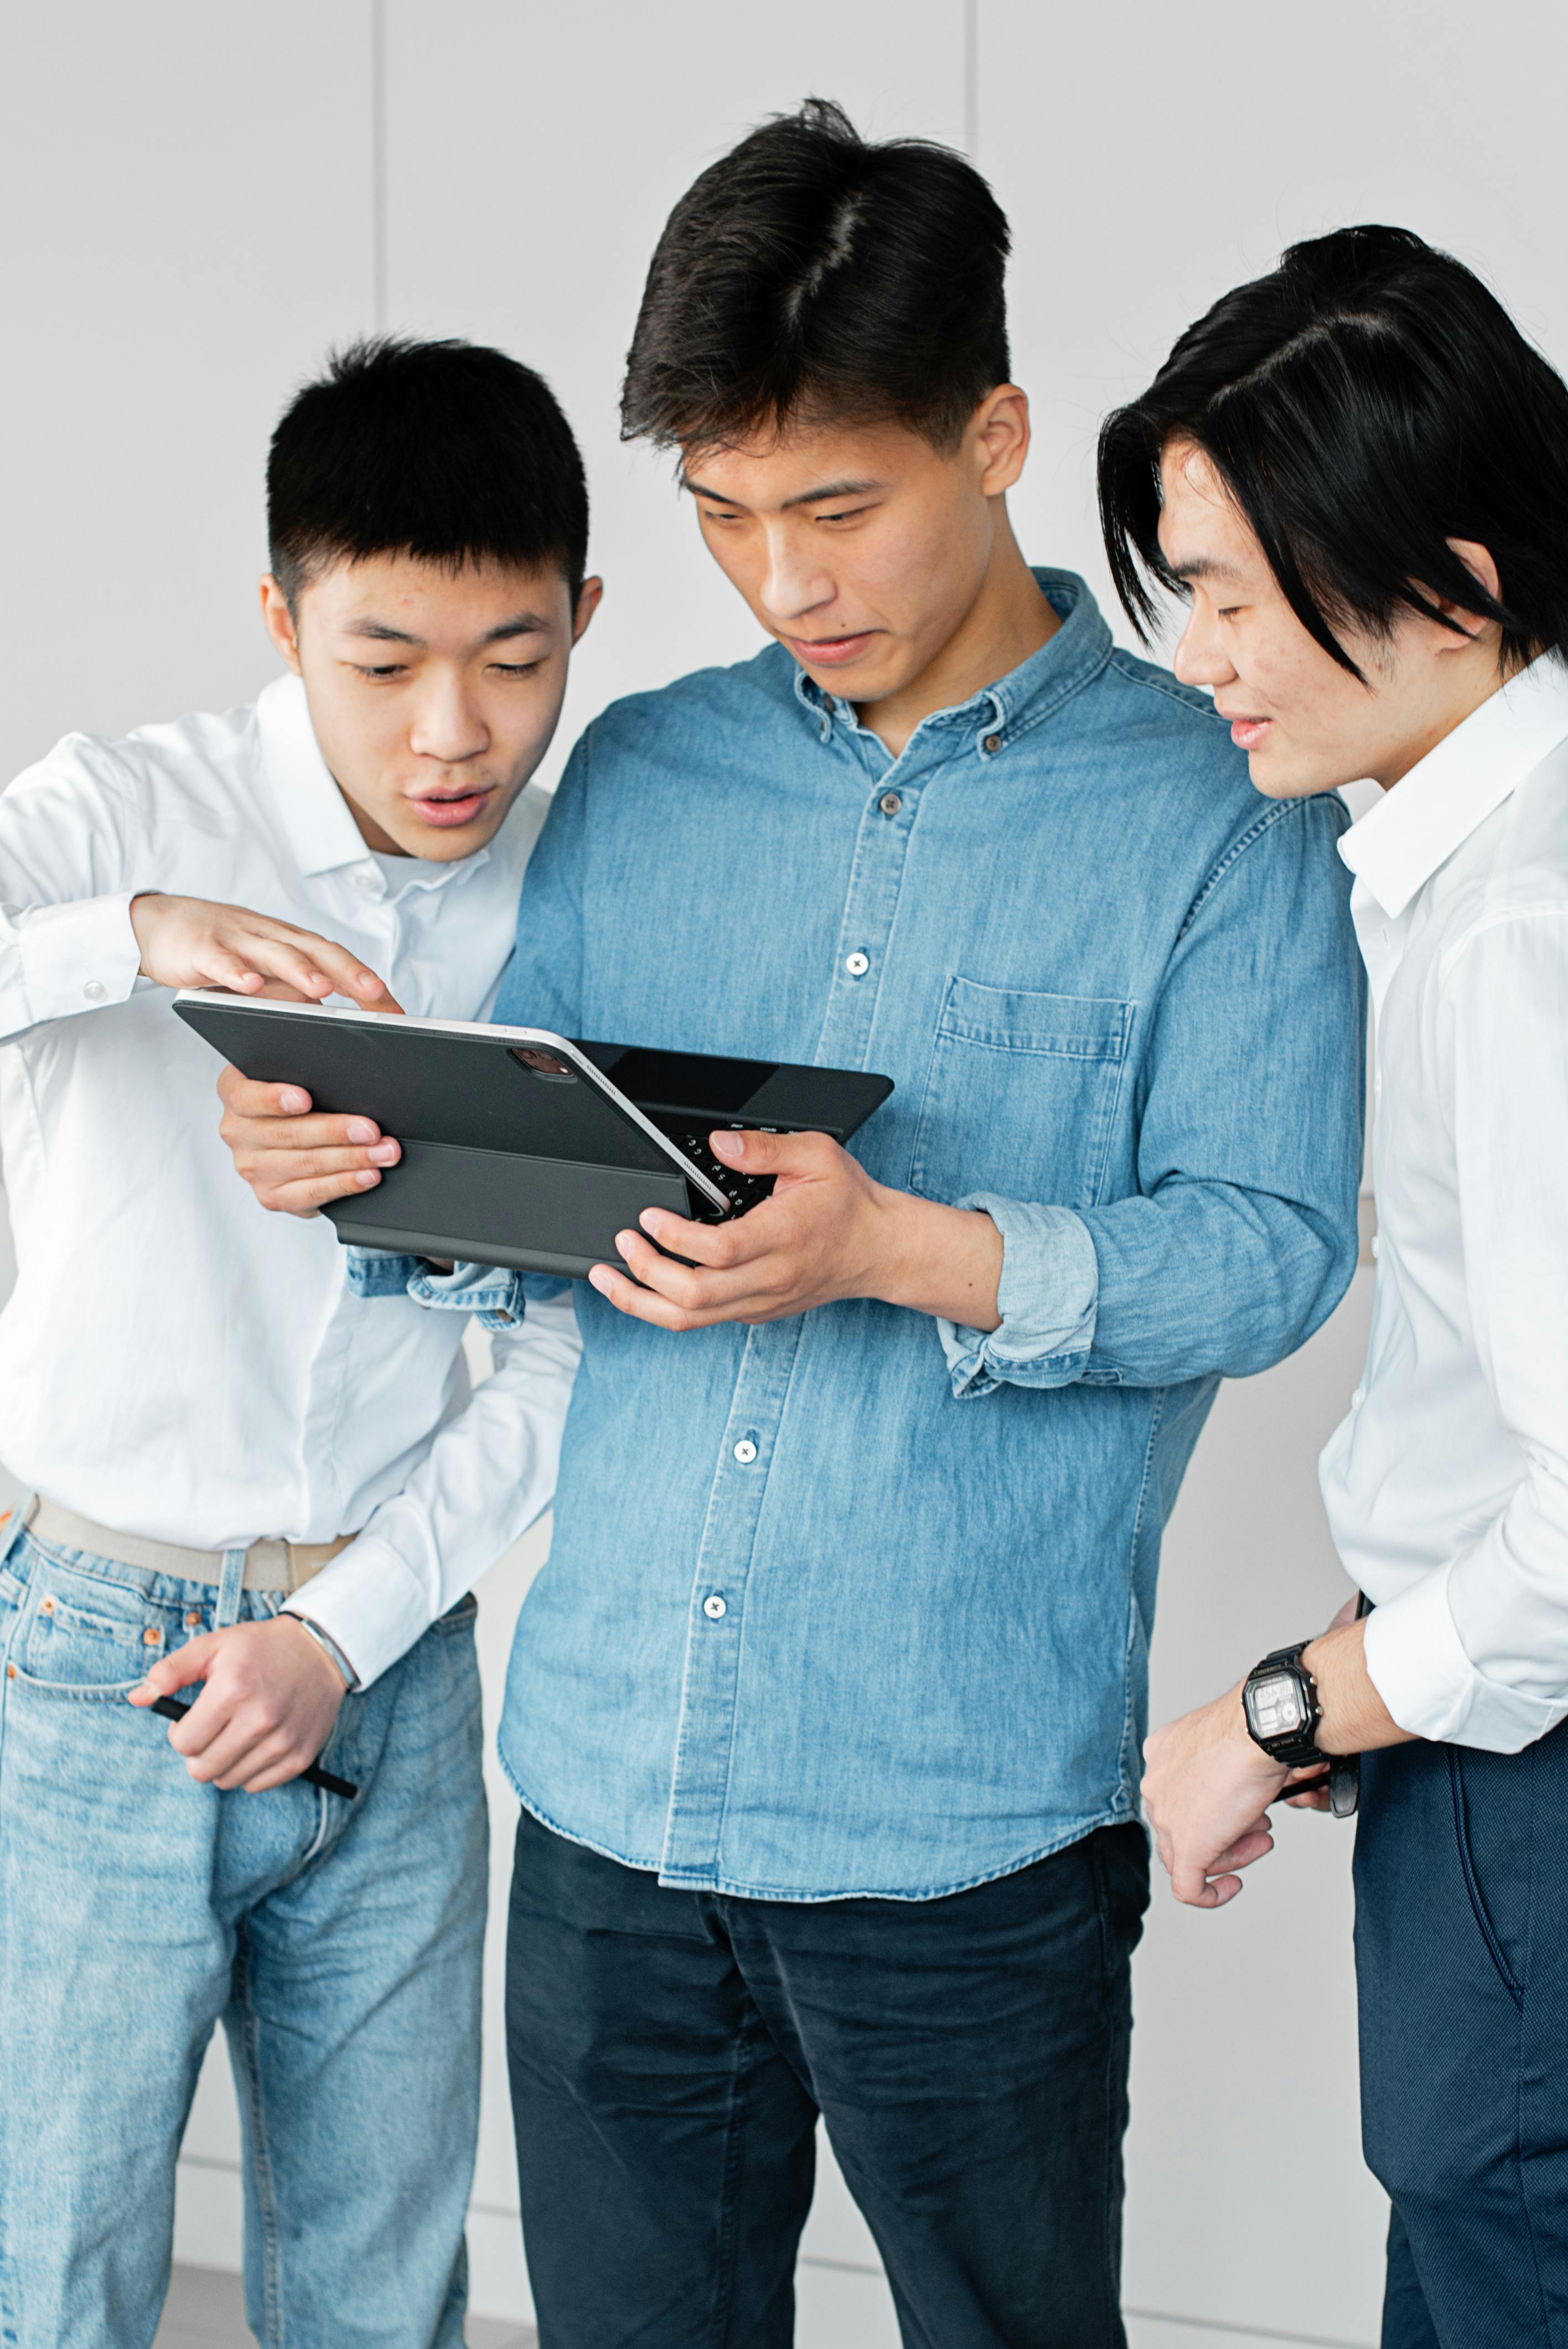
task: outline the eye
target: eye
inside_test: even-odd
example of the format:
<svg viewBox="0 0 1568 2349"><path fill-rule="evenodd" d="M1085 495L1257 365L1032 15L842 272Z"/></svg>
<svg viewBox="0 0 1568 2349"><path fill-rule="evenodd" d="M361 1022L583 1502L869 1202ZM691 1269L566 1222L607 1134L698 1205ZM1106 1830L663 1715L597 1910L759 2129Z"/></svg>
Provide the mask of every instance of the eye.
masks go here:
<svg viewBox="0 0 1568 2349"><path fill-rule="evenodd" d="M1216 617L1222 620L1230 620L1239 617L1243 607L1237 606L1217 608Z"/></svg>
<svg viewBox="0 0 1568 2349"><path fill-rule="evenodd" d="M710 523L727 523L738 522L740 517L732 510L726 510L705 505L701 510L703 521Z"/></svg>
<svg viewBox="0 0 1568 2349"><path fill-rule="evenodd" d="M351 664L359 675L370 681L386 681L395 679L407 674L407 664L369 665Z"/></svg>
<svg viewBox="0 0 1568 2349"><path fill-rule="evenodd" d="M524 663L493 663L490 665L492 673L501 678L511 679L525 678L534 674L542 665L542 659Z"/></svg>
<svg viewBox="0 0 1568 2349"><path fill-rule="evenodd" d="M820 514L815 518L820 523L834 523L856 520L873 509L868 504L860 507Z"/></svg>

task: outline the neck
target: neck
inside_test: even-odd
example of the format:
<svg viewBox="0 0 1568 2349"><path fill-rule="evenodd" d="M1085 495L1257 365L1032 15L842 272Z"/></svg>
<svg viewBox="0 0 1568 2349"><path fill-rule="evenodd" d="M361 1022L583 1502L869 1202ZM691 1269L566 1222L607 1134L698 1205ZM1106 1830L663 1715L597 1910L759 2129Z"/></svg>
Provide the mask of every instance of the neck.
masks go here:
<svg viewBox="0 0 1568 2349"><path fill-rule="evenodd" d="M1003 501L998 497L991 553L979 591L957 628L923 671L897 692L872 704L858 706L858 715L897 758L922 720L934 711L957 706L1011 672L1052 638L1062 623L1031 574L1015 539Z"/></svg>
<svg viewBox="0 0 1568 2349"><path fill-rule="evenodd" d="M1477 658L1466 654L1464 667L1456 673L1440 704L1424 713L1424 719L1380 766L1374 779L1387 792L1421 762L1434 749L1516 675L1516 669L1504 676L1500 666L1496 641L1491 640L1485 647L1476 646Z"/></svg>

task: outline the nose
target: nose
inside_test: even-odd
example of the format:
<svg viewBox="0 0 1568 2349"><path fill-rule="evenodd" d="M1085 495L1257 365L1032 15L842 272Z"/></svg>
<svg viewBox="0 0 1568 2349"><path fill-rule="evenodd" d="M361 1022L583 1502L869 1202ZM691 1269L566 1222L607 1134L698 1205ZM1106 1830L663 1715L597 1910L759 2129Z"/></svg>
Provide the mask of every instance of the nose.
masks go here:
<svg viewBox="0 0 1568 2349"><path fill-rule="evenodd" d="M459 763L483 753L490 746L489 728L460 672L435 670L426 680L417 706L410 732L410 747L418 755L431 758L444 764Z"/></svg>
<svg viewBox="0 0 1568 2349"><path fill-rule="evenodd" d="M765 566L760 586L761 602L775 624L787 628L808 613L833 600L836 591L834 581L821 568L820 548L787 524L768 532Z"/></svg>
<svg viewBox="0 0 1568 2349"><path fill-rule="evenodd" d="M1221 642L1217 623L1200 605L1194 602L1171 661L1177 679L1191 686L1213 690L1233 680L1237 674Z"/></svg>

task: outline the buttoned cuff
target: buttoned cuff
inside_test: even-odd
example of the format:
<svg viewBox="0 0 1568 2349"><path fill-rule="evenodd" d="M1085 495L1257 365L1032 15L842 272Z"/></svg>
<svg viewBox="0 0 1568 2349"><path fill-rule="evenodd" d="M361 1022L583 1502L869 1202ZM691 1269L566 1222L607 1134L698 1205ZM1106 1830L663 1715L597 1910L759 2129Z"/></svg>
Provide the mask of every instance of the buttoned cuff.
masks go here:
<svg viewBox="0 0 1568 2349"><path fill-rule="evenodd" d="M1075 1382L1083 1373L1092 1346L1098 1309L1099 1269L1092 1237L1082 1219L1069 1209L977 1194L956 1202L960 1207L988 1213L1003 1236L1004 1257L998 1289L999 1328L987 1333L942 1319L936 1322L955 1396L985 1395L1002 1384L1050 1389Z"/></svg>
<svg viewBox="0 0 1568 2349"><path fill-rule="evenodd" d="M1393 1720L1411 1735L1501 1753L1518 1752L1551 1730L1563 1715L1563 1708L1502 1685L1478 1671L1464 1647L1453 1619L1449 1596L1449 1568L1428 1573L1395 1599L1376 1608L1367 1619L1364 1639L1367 1673Z"/></svg>
<svg viewBox="0 0 1568 2349"><path fill-rule="evenodd" d="M285 1602L284 1610L307 1616L340 1649L354 1671L359 1689L367 1688L424 1635L432 1621L426 1589L393 1545L372 1533L361 1536Z"/></svg>
<svg viewBox="0 0 1568 2349"><path fill-rule="evenodd" d="M140 951L129 921L130 891L68 903L30 907L19 921L17 935L20 965L29 1019L36 1024L127 1000L139 977Z"/></svg>

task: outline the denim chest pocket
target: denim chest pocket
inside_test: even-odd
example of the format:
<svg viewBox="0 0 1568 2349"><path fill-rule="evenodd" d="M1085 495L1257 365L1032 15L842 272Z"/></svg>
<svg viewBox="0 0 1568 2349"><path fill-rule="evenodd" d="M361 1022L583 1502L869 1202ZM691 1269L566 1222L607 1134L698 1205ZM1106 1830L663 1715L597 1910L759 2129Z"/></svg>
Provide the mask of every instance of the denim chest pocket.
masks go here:
<svg viewBox="0 0 1568 2349"><path fill-rule="evenodd" d="M148 1669L179 1641L185 1621L179 1607L149 1599L140 1589L67 1564L33 1544L26 1622L17 1643L16 1667L30 1680L57 1691L84 1697L118 1695L143 1680Z"/></svg>
<svg viewBox="0 0 1568 2349"><path fill-rule="evenodd" d="M913 1148L910 1187L924 1196L949 1203L977 1191L1082 1209L1100 1196L1137 1006L1130 1001L998 988L954 975L944 997Z"/></svg>

